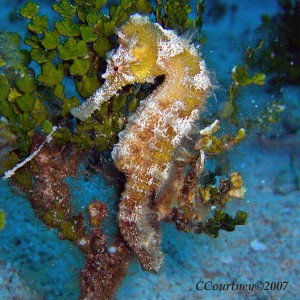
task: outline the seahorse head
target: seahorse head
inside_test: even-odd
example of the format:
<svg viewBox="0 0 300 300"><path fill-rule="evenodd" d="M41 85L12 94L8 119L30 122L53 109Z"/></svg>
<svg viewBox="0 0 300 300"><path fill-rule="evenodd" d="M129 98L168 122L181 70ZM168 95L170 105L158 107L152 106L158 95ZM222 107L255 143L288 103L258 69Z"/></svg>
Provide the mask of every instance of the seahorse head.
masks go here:
<svg viewBox="0 0 300 300"><path fill-rule="evenodd" d="M131 16L129 20L117 32L119 39L119 48L109 54L107 58L108 64L106 72L103 76L107 81L113 83L122 82L123 87L125 84L152 82L158 76L163 74L163 70L157 65L158 55L158 43L163 37L162 32L158 26L150 21L148 17L147 17L136 14Z"/></svg>
<svg viewBox="0 0 300 300"><path fill-rule="evenodd" d="M107 66L106 73L101 76L105 79L105 83L95 92L95 94L85 101L81 106L72 108L69 112L80 120L84 121L103 103L115 95L125 86L129 84L140 83L152 83L156 77L165 73L162 67L158 65L159 49L159 42L165 37L162 28L157 24L152 23L148 17L135 14L116 32L119 38L119 48L110 52L107 56Z"/></svg>
<svg viewBox="0 0 300 300"><path fill-rule="evenodd" d="M105 80L104 84L88 99L81 106L71 109L70 113L82 121L86 120L100 105L114 96L124 87L129 84L140 83L153 83L157 76L162 75L171 77L174 75L178 78L182 78L182 84L189 85L194 90L200 90L205 94L210 84L208 77L205 73L205 68L204 63L193 46L183 39L177 36L174 31L163 29L159 24L151 22L148 17L134 14L129 19L117 32L119 39L119 48L110 52L107 56L107 68L105 74L102 76Z"/></svg>

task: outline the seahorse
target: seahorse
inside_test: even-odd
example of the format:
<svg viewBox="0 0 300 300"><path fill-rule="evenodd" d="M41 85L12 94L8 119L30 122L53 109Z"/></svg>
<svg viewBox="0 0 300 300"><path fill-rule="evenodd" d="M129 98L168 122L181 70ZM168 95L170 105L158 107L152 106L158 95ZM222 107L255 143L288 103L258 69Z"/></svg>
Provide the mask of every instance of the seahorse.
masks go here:
<svg viewBox="0 0 300 300"><path fill-rule="evenodd" d="M159 271L163 262L163 257L157 212L153 209L152 204L156 202L156 197L166 184L171 176L175 151L181 146L183 138L189 134L195 121L199 118L199 112L205 104L211 85L208 72L204 62L194 45L171 30L165 30L159 24L151 22L148 17L135 14L117 31L119 39L119 48L108 55L107 60L107 69L103 77L106 81L88 100L79 107L71 109L71 113L81 120L85 120L104 102L108 100L126 85L137 83L153 83L158 76L164 75L164 81L145 99L140 104L137 110L128 120L126 127L119 135L119 141L114 147L112 154L116 167L125 174L126 178L125 190L122 194L119 206L118 220L121 234L138 258L144 270Z"/></svg>

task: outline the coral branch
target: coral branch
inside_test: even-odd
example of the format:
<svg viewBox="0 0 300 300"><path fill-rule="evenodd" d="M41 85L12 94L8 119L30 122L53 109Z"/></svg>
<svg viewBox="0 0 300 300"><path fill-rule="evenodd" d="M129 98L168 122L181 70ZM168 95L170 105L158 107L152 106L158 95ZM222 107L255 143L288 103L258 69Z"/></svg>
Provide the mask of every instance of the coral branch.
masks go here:
<svg viewBox="0 0 300 300"><path fill-rule="evenodd" d="M58 229L58 236L62 239L68 240L73 243L81 250L86 262L80 276L81 296L82 299L112 299L115 292L126 273L129 260L129 249L120 236L116 236L112 244L109 244L103 232L99 227L108 214L108 208L101 201L95 200L90 203L88 210L89 218L89 222L92 229L88 230L83 217L83 213L74 214L71 204L71 196L68 185L65 183L64 179L69 176L76 176L78 169L81 154L68 147L60 148L52 143L46 144L41 149L41 136L36 136L33 142L34 148L32 153L36 153L33 157L30 165L26 166L26 171L32 178L31 184L24 186L17 186L28 194L28 198L39 218L50 228L54 228ZM35 149L39 149L37 154Z"/></svg>
<svg viewBox="0 0 300 300"><path fill-rule="evenodd" d="M81 299L88 300L101 300L114 299L113 297L121 281L126 274L129 261L129 249L121 237L116 237L114 241L110 247L107 246L107 242L105 239L101 239L104 235L100 229L96 229L91 231L90 238L93 241L89 251L85 254L86 263L81 273L80 279L81 291ZM93 250L98 248L98 251Z"/></svg>

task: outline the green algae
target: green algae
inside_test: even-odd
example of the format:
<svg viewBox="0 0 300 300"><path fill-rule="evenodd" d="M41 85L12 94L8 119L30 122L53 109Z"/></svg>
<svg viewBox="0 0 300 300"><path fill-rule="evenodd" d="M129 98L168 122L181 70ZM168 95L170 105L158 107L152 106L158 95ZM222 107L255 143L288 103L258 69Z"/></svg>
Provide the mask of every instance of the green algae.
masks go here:
<svg viewBox="0 0 300 300"><path fill-rule="evenodd" d="M45 16L34 16L31 21L28 25L28 30L37 34L45 33L48 28L48 18Z"/></svg>
<svg viewBox="0 0 300 300"><path fill-rule="evenodd" d="M62 65L60 64L58 64L56 68L51 62L47 62L42 65L41 75L39 75L37 79L42 83L49 86L53 86L59 83L63 80L64 74L64 70Z"/></svg>
<svg viewBox="0 0 300 300"><path fill-rule="evenodd" d="M35 16L36 16L39 10L39 6L34 2L29 1L29 2L26 3L23 8L19 9L21 10L19 11L22 16L26 18L31 19Z"/></svg>
<svg viewBox="0 0 300 300"><path fill-rule="evenodd" d="M219 114L222 119L235 126L244 128L251 132L255 130L261 130L265 131L269 129L270 125L279 122L281 113L284 111L284 106L282 105L280 100L273 100L269 102L260 114L255 117L246 117L240 118L239 115L241 115L238 100L242 89L246 88L253 85L259 86L263 86L266 84L267 80L266 74L261 72L255 72L256 70L254 67L253 62L257 59L259 52L263 47L265 41L260 40L257 45L253 48L248 47L245 52L243 65L236 65L231 72L232 83L229 87L228 92L228 99L225 104L224 108Z"/></svg>
<svg viewBox="0 0 300 300"><path fill-rule="evenodd" d="M80 33L79 26L75 23L69 20L69 19L65 19L61 21L57 21L55 24L55 27L59 34L63 35L61 36L75 37L80 35Z"/></svg>
<svg viewBox="0 0 300 300"><path fill-rule="evenodd" d="M49 134L53 129L53 125L49 120L45 120L42 125L42 130L47 134Z"/></svg>
<svg viewBox="0 0 300 300"><path fill-rule="evenodd" d="M0 209L0 231L3 230L4 227L6 222L5 215L4 211Z"/></svg>
<svg viewBox="0 0 300 300"><path fill-rule="evenodd" d="M47 31L49 32L45 32L44 38L41 41L41 43L45 49L50 50L52 50L56 48L60 43L60 36L58 32L56 31Z"/></svg>
<svg viewBox="0 0 300 300"><path fill-rule="evenodd" d="M68 38L63 44L58 46L59 55L58 55L63 61L70 60L85 56L87 53L87 47L85 41L81 40L77 41L73 38Z"/></svg>
<svg viewBox="0 0 300 300"><path fill-rule="evenodd" d="M264 41L264 45L259 50L256 56L251 61L251 65L258 67L264 72L269 75L268 82L278 91L283 85L287 84L300 85L300 0L279 0L278 3L279 8L278 12L271 16L267 15L263 15L261 19L261 25L257 30L257 36Z"/></svg>
<svg viewBox="0 0 300 300"><path fill-rule="evenodd" d="M77 6L72 5L69 0L63 0L58 3L52 5L54 11L55 11L63 17L67 19L70 18L74 18L75 14L77 10Z"/></svg>

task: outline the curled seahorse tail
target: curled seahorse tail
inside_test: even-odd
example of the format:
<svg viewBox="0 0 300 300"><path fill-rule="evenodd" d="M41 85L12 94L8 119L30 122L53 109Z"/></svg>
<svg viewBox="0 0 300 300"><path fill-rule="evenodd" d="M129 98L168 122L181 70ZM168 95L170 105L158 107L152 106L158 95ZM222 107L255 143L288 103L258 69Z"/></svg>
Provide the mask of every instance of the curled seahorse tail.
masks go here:
<svg viewBox="0 0 300 300"><path fill-rule="evenodd" d="M145 200L151 196L151 191L139 191L129 183L127 183L119 207L119 212L118 217L120 230L123 237L130 247L138 257L143 269L144 270L158 272L163 262L163 254L161 250L160 239L161 241L160 232L157 220L157 217L148 205L149 201Z"/></svg>

